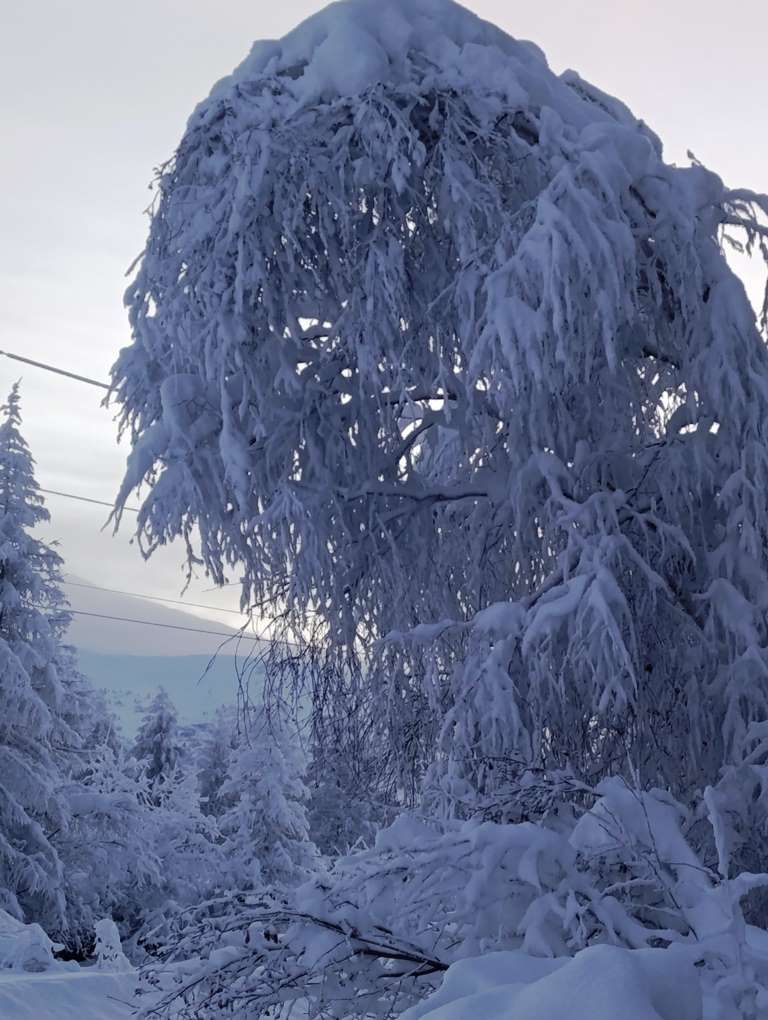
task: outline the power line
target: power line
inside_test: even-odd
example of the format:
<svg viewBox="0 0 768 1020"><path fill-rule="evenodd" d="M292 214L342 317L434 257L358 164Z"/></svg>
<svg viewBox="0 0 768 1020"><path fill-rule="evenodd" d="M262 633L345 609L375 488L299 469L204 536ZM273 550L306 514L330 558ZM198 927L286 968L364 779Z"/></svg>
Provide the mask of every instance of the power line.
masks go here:
<svg viewBox="0 0 768 1020"><path fill-rule="evenodd" d="M24 363L57 374L103 389L108 390L111 388L108 384L38 361L22 356L5 351L0 350L0 356L4 356L10 359Z"/></svg>
<svg viewBox="0 0 768 1020"><path fill-rule="evenodd" d="M241 616L244 615L236 610L209 605L192 603L183 600L151 595L142 594L90 584L65 580L63 583L69 586L94 590L136 598L173 604L191 608L199 608Z"/></svg>
<svg viewBox="0 0 768 1020"><path fill-rule="evenodd" d="M227 638L236 638L257 642L265 638L248 636L237 632L223 632L161 623L154 621L127 618L78 610L68 609L69 614L115 621L209 635ZM160 602L171 603L191 608L197 608L239 615L238 611L209 605L190 603L185 601L135 593L88 584L65 581L67 585ZM100 381L26 357L6 351L0 350L1 356L87 384L106 390L110 389L109 385ZM52 495L94 505L106 507L111 510L117 509L114 504L106 501L65 492L40 487L39 491L47 495ZM122 509L139 514L138 508L126 507Z"/></svg>
<svg viewBox="0 0 768 1020"><path fill-rule="evenodd" d="M116 509L115 504L105 501L89 497L82 496L61 491L39 487L39 491L43 493L101 506L114 510ZM139 509L126 506L121 509L135 513L139 513Z"/></svg>
<svg viewBox="0 0 768 1020"><path fill-rule="evenodd" d="M256 642L262 641L266 639L256 636L250 636L237 632L220 632L206 629L196 628L167 624L154 621L136 619L77 610L68 609L64 612L70 615L84 616L119 622L123 622L166 629L171 629L188 632L217 636L225 638L246 640Z"/></svg>
<svg viewBox="0 0 768 1020"><path fill-rule="evenodd" d="M235 632L223 632L161 623L154 621L127 618L78 610L68 609L69 614L115 621L202 634L227 638L235 638L256 641L266 640L260 637L254 637ZM241 615L238 611L209 605L190 603L185 601L135 593L77 582L64 581L67 585L149 600L237 615ZM106 390L111 389L108 384L39 361L6 351L0 350L0 355L74 380ZM115 510L115 504L106 501L65 492L40 487L39 491L47 495L52 495ZM128 512L139 513L138 508L124 507Z"/></svg>

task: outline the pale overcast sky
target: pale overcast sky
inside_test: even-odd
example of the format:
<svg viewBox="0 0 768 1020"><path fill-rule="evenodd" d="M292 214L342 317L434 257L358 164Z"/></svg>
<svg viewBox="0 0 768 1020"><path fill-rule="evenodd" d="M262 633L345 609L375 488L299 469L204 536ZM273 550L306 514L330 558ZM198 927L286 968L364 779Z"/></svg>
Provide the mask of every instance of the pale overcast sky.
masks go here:
<svg viewBox="0 0 768 1020"><path fill-rule="evenodd" d="M196 103L244 57L254 39L280 36L321 5L307 0L215 0L65 0L5 1L0 32L0 102L3 130L0 170L0 347L103 380L128 334L122 303L125 270L143 246L151 170L171 154ZM768 191L768 135L766 131L768 6L765 0L643 0L579 0L473 0L467 6L516 37L532 39L543 48L556 72L571 66L604 90L621 98L663 138L669 161L684 162L687 148L730 184ZM111 415L99 407L100 391L0 359L0 392L22 375L26 435L37 459L40 485L110 501L117 488L125 451L117 447ZM49 504L69 571L98 584L175 597L182 585L181 550L169 550L146 565L128 542L99 531L107 511L51 496ZM236 600L232 589L202 598L223 605ZM200 601L204 578L189 591L189 600Z"/></svg>

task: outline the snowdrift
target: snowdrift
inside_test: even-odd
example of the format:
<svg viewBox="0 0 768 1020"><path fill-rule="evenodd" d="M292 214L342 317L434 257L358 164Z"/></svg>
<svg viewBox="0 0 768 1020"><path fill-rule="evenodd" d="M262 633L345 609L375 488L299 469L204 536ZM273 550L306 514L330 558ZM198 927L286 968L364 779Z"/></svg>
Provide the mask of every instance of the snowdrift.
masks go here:
<svg viewBox="0 0 768 1020"><path fill-rule="evenodd" d="M75 968L74 971L39 974L10 974L0 971L0 1019L5 1020L127 1020L135 1015L131 1002L136 982L135 975L107 973L93 969Z"/></svg>
<svg viewBox="0 0 768 1020"><path fill-rule="evenodd" d="M27 925L0 909L0 975L5 971L36 973L65 970L73 966L57 960L52 954L63 946L53 942L38 924Z"/></svg>
<svg viewBox="0 0 768 1020"><path fill-rule="evenodd" d="M120 1020L134 1015L131 1000L137 984L137 976L123 955L114 922L102 919L97 925L97 964L89 968L80 967L77 963L60 961L52 954L59 948L37 924L25 924L0 909L0 1020Z"/></svg>
<svg viewBox="0 0 768 1020"><path fill-rule="evenodd" d="M615 1020L620 1013L622 1020L702 1020L702 994L693 964L682 954L661 949L629 950L603 945L584 950L571 959L550 960L535 958L519 952L500 952L458 962L449 969L440 989L426 1000L404 1013L401 1020L564 1020Z"/></svg>

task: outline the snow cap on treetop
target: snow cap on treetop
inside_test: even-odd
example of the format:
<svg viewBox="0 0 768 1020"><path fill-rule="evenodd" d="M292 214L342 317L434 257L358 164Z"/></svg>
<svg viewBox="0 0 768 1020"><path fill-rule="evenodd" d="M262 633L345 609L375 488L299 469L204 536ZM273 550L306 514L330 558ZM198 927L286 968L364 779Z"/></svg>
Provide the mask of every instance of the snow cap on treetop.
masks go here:
<svg viewBox="0 0 768 1020"><path fill-rule="evenodd" d="M543 53L532 44L516 41L495 26L450 0L338 0L311 16L280 40L256 42L248 56L233 73L215 86L212 95L217 96L222 89L266 75L286 75L294 81L291 90L304 101L336 95L354 94L380 80L395 81L407 76L407 66L415 52L443 65L449 55L455 58L466 47L492 47L525 63L546 63Z"/></svg>
<svg viewBox="0 0 768 1020"><path fill-rule="evenodd" d="M280 89L294 97L299 107L319 101L354 95L380 82L396 85L416 77L433 79L436 86L442 83L480 85L503 94L507 100L557 109L563 119L579 126L596 119L603 119L609 105L612 118L637 122L623 104L600 93L602 109L580 103L570 89L549 69L543 52L532 42L516 39L451 0L338 0L305 20L280 40L257 41L244 61L229 75L215 84L208 99L199 105L190 123L218 106L218 101L241 87L266 79L279 79Z"/></svg>

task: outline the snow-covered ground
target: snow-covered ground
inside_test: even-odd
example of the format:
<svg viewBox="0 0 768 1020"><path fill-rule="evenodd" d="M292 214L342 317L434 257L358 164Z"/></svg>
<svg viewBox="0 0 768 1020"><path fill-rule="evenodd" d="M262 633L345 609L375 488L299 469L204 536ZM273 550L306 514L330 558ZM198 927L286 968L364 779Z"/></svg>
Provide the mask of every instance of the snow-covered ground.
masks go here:
<svg viewBox="0 0 768 1020"><path fill-rule="evenodd" d="M37 924L26 925L0 909L0 1020L122 1020L133 1015L132 1001L138 977L122 953L116 928L110 920L102 920L96 925L98 957L91 966L82 967L72 962L62 962L54 957L57 947Z"/></svg>
<svg viewBox="0 0 768 1020"><path fill-rule="evenodd" d="M126 1020L134 1015L131 1000L136 982L136 975L110 973L92 968L79 968L74 970L39 973L13 972L0 972L0 1017L4 1020Z"/></svg>
<svg viewBox="0 0 768 1020"><path fill-rule="evenodd" d="M500 952L459 962L450 968L440 989L431 997L405 1013L401 1020L614 1020L620 1015L623 1020L702 1020L701 989L693 965L666 950L625 950L608 946L597 946L579 953L574 959L542 959L515 952ZM5 1020L125 1020L134 1015L131 999L136 985L135 973L111 973L91 967L48 973L0 973L0 1016Z"/></svg>

